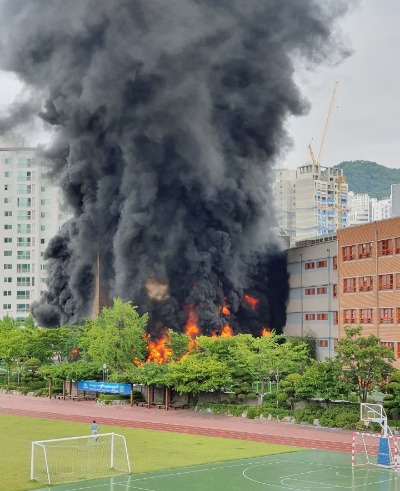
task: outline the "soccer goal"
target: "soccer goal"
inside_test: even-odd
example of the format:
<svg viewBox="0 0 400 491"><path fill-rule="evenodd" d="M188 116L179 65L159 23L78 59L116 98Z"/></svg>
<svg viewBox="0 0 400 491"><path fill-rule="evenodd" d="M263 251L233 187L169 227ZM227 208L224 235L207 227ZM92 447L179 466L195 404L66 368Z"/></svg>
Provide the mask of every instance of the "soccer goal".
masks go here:
<svg viewBox="0 0 400 491"><path fill-rule="evenodd" d="M371 423L378 423L382 429L381 433L353 432L352 451L352 466L373 465L389 468L397 470L399 450L397 438L392 433L387 424L387 416L381 404L376 404L362 403L360 407L360 419L367 426Z"/></svg>
<svg viewBox="0 0 400 491"><path fill-rule="evenodd" d="M31 442L31 480L53 484L59 484L69 482L100 478L130 473L130 464L126 442L124 436L112 433L103 434L38 441Z"/></svg>

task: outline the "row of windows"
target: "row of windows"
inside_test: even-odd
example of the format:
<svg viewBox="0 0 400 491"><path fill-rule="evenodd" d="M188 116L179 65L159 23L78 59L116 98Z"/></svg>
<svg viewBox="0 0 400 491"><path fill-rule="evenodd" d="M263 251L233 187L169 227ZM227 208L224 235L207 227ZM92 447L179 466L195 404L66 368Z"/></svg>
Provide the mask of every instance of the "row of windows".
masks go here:
<svg viewBox="0 0 400 491"><path fill-rule="evenodd" d="M319 295L326 295L328 292L328 285L322 285L324 286L316 287L311 287L305 288L305 294L306 296ZM332 287L332 295L335 299L337 296L337 284L333 284Z"/></svg>
<svg viewBox="0 0 400 491"><path fill-rule="evenodd" d="M17 194L34 194L35 192L35 186L30 184L17 184ZM11 191L13 188L12 184L4 184L4 191ZM41 202L42 205L46 205L50 204L51 199L42 199ZM49 187L43 186L41 186L41 192L45 192L49 191Z"/></svg>
<svg viewBox="0 0 400 491"><path fill-rule="evenodd" d="M28 220L35 219L35 210L17 210L17 219L20 220ZM41 212L41 215L40 213L41 218L50 218L51 216L51 212ZM12 217L14 212L10 211L6 211L8 210L4 211L4 216L7 217Z"/></svg>
<svg viewBox="0 0 400 491"><path fill-rule="evenodd" d="M17 224L17 233L24 234L32 233L33 232L33 228L31 224ZM44 232L50 232L52 229L51 225L41 225L40 230ZM12 230L13 228L12 224L4 224L4 229L7 230Z"/></svg>
<svg viewBox="0 0 400 491"><path fill-rule="evenodd" d="M28 158L18 158L16 162L17 162L17 166L20 168L30 168L32 164L32 159ZM10 165L13 164L13 158L6 158L5 157L4 162L6 165ZM43 161L40 165L44 165Z"/></svg>
<svg viewBox="0 0 400 491"><path fill-rule="evenodd" d="M29 300L30 298L30 291L22 290L17 290L17 299L24 299ZM12 291L10 290L6 291L3 291L3 296L12 296Z"/></svg>
<svg viewBox="0 0 400 491"><path fill-rule="evenodd" d="M346 324L370 324L374 323L374 318L376 315L371 308L365 308L361 309L345 309L343 312L343 322ZM378 320L380 324L389 324L400 323L400 307L395 308L380 308L378 315Z"/></svg>
<svg viewBox="0 0 400 491"><path fill-rule="evenodd" d="M29 304L17 304L17 312L29 312ZM12 308L12 304L3 304L3 310L11 310Z"/></svg>
<svg viewBox="0 0 400 491"><path fill-rule="evenodd" d="M373 291L373 276L362 276L364 277L352 278L343 278L343 293L368 292ZM378 291L384 291L396 289L400 289L400 273L392 273L386 274L378 275ZM358 290L356 289L358 284Z"/></svg>
<svg viewBox="0 0 400 491"><path fill-rule="evenodd" d="M325 268L328 266L328 262L325 258L325 260L313 261L309 261L305 262L304 267L305 270L310 270L318 268ZM333 269L337 269L337 257L335 256L331 259L333 259Z"/></svg>
<svg viewBox="0 0 400 491"><path fill-rule="evenodd" d="M17 277L17 286L26 287L35 286L35 278L33 277ZM3 279L5 283L12 283L12 277L4 277Z"/></svg>
<svg viewBox="0 0 400 491"><path fill-rule="evenodd" d="M373 254L373 242L361 243L363 244L351 245L342 247L342 257L343 261L353 261L357 259L364 259L371 258ZM392 255L395 254L400 254L400 237L392 239L384 239L377 242L377 254L379 257Z"/></svg>

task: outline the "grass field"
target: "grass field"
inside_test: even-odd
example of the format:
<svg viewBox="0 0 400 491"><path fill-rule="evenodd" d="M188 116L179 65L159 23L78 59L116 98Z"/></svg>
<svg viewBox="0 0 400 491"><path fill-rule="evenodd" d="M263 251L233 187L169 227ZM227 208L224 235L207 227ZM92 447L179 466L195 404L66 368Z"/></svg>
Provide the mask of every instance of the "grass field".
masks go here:
<svg viewBox="0 0 400 491"><path fill-rule="evenodd" d="M174 433L112 426L101 426L101 433L112 432L123 434L126 438L133 473L143 473L218 462L277 454L299 450L294 447L236 440ZM79 423L6 415L0 415L0 442L1 474L0 489L6 491L25 491L43 487L43 483L33 483L29 481L30 463L30 443L34 440L41 440L90 434L90 425Z"/></svg>

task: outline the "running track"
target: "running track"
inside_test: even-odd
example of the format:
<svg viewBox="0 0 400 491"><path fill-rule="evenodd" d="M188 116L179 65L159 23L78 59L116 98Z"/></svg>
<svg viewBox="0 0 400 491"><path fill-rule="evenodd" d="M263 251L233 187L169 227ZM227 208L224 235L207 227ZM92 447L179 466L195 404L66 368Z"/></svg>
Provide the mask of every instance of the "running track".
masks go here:
<svg viewBox="0 0 400 491"><path fill-rule="evenodd" d="M123 406L98 406L94 401L67 401L0 393L0 413L41 418L90 423L94 417L100 425L117 426L219 437L287 445L345 452L351 452L352 432L332 430L288 423L224 416L179 409L166 411L164 409Z"/></svg>

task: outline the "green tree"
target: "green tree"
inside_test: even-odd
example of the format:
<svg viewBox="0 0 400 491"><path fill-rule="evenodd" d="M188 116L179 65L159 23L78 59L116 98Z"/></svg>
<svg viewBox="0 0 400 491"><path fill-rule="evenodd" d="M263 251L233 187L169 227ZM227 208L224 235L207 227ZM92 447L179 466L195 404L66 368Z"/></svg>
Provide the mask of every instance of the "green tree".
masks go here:
<svg viewBox="0 0 400 491"><path fill-rule="evenodd" d="M321 398L328 402L332 400L339 399L349 394L351 388L349 384L344 381L342 375L342 369L340 365L336 360L329 359L320 363L315 362L306 370L304 374L297 382L295 386L296 390L296 394L304 398Z"/></svg>
<svg viewBox="0 0 400 491"><path fill-rule="evenodd" d="M345 337L339 339L336 350L337 359L342 371L342 377L344 381L350 383L352 388L357 394L362 402L366 402L368 394L376 388L384 383L389 375L393 372L393 367L391 364L395 359L393 352L388 348L380 344L380 339L373 335L362 336L363 327L359 326L354 328L345 325Z"/></svg>
<svg viewBox="0 0 400 491"><path fill-rule="evenodd" d="M123 370L135 361L144 362L146 358L147 350L147 344L145 336L145 329L148 318L147 314L140 316L137 311L137 307L133 307L131 302L123 302L116 297L111 308L103 308L98 317L94 320L87 319L86 324L88 328L86 332L82 335L81 342L84 349L93 361L100 364L106 363L109 368L115 370Z"/></svg>
<svg viewBox="0 0 400 491"><path fill-rule="evenodd" d="M232 381L230 371L227 364L207 356L202 353L195 353L184 357L180 361L169 363L168 370L165 380L166 385L173 387L179 393L197 394L202 391L219 390L230 386Z"/></svg>
<svg viewBox="0 0 400 491"><path fill-rule="evenodd" d="M274 334L268 337L253 338L253 342L238 343L233 354L236 360L237 365L242 367L248 371L252 376L254 381L261 381L260 398L261 403L264 398L266 383L273 378L277 380L291 373L303 371L304 367L309 361L309 349L306 343L294 343Z"/></svg>

